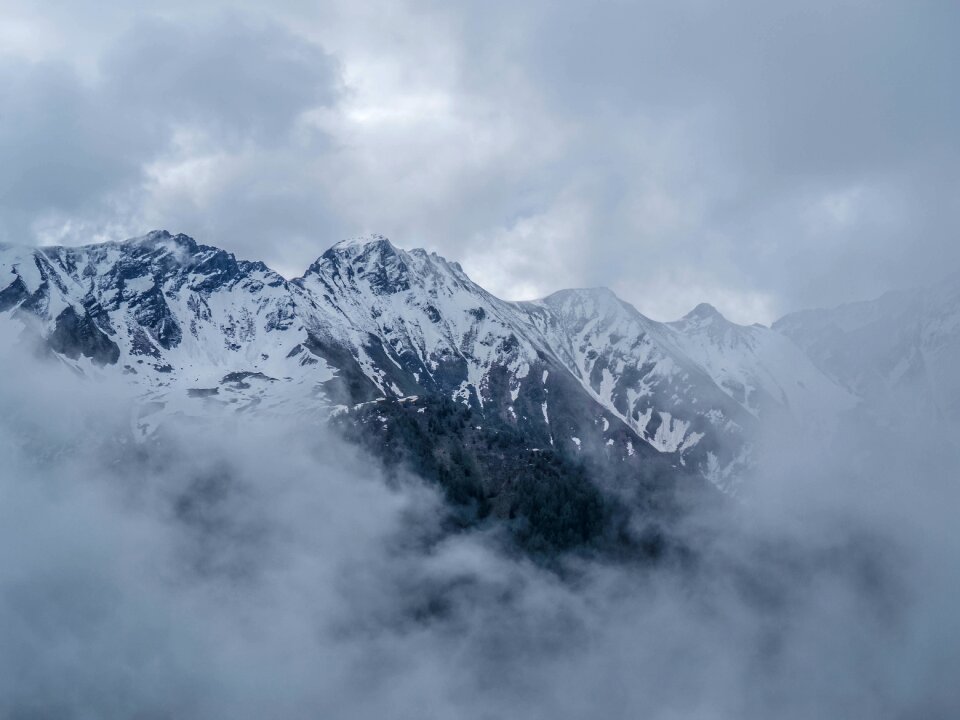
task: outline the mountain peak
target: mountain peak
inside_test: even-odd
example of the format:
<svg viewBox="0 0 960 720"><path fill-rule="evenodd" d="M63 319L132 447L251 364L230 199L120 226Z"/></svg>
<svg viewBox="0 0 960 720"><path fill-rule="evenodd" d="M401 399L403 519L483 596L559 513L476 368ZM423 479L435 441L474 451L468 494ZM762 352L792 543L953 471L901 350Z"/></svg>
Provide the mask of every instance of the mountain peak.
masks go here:
<svg viewBox="0 0 960 720"><path fill-rule="evenodd" d="M597 286L593 287L576 289L572 291L581 295L591 297L619 301L621 300L611 289L605 286Z"/></svg>
<svg viewBox="0 0 960 720"><path fill-rule="evenodd" d="M200 248L197 242L190 236L180 233L174 235L163 229L152 231L143 236L127 239L121 244L127 244L141 246L173 245L177 247L193 253L197 252Z"/></svg>
<svg viewBox="0 0 960 720"><path fill-rule="evenodd" d="M339 241L323 253L310 267L307 272L317 272L322 265L330 265L339 266L345 264L353 264L360 262L367 264L371 262L377 263L386 260L397 260L403 252L394 246L389 239L382 235L372 234Z"/></svg>
<svg viewBox="0 0 960 720"><path fill-rule="evenodd" d="M565 312L580 316L594 316L610 318L619 316L646 320L633 306L623 300L610 288L602 286L598 287L565 289L555 292L541 300L542 303L555 308L563 308Z"/></svg>
<svg viewBox="0 0 960 720"><path fill-rule="evenodd" d="M374 291L378 293L409 289L413 285L435 285L439 283L472 283L459 263L450 261L434 252L419 248L407 250L399 248L383 235L372 234L338 242L320 256L307 270L303 277L314 275L330 276L341 275L366 278L375 286Z"/></svg>
<svg viewBox="0 0 960 720"><path fill-rule="evenodd" d="M329 279L340 278L339 282L354 284L358 278L363 278L365 283L369 284L375 294L390 294L410 289L409 254L397 248L383 235L373 234L345 240L338 242L321 255L307 270L303 277L317 276Z"/></svg>
<svg viewBox="0 0 960 720"><path fill-rule="evenodd" d="M579 302L588 301L608 303L621 303L620 298L610 289L606 287L600 286L599 287L581 288L569 288L556 291L543 298L542 301L548 304L568 303L575 300Z"/></svg>
<svg viewBox="0 0 960 720"><path fill-rule="evenodd" d="M726 319L715 307L708 303L704 302L699 304L684 316L682 319L688 321L726 321Z"/></svg>
<svg viewBox="0 0 960 720"><path fill-rule="evenodd" d="M333 245L325 254L355 254L367 252L371 250L389 251L395 253L397 249L386 236L378 234L370 234L342 240Z"/></svg>

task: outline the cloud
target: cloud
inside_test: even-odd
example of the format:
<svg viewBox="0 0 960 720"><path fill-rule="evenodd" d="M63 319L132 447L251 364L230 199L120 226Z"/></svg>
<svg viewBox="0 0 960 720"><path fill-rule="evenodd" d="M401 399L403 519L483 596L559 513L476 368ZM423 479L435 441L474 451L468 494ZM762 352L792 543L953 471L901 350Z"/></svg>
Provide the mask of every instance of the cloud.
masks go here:
<svg viewBox="0 0 960 720"><path fill-rule="evenodd" d="M186 24L159 19L143 19L116 36L98 58L96 77L87 79L65 61L15 60L0 64L6 76L4 106L12 109L0 123L0 147L4 160L2 206L6 221L1 229L5 241L87 242L106 236L135 234L140 227L173 224L191 225L195 233L248 255L258 255L271 229L284 231L280 217L298 216L303 224L317 221L319 204L308 192L296 194L297 179L313 172L295 153L322 155L328 143L321 133L301 122L304 113L334 104L340 92L338 64L323 48L273 23L252 26L237 16L227 15L212 21Z"/></svg>
<svg viewBox="0 0 960 720"><path fill-rule="evenodd" d="M108 108L87 88L69 65L55 62L9 61L0 65L2 102L5 109L0 124L0 145L3 155L1 175L3 212L6 217L5 239L28 241L27 228L36 217L55 207L64 213L83 213L118 186L135 182L140 169L135 155L155 139L127 126L115 115L123 112ZM118 132L104 132L109 127ZM155 144L148 151L156 151Z"/></svg>
<svg viewBox="0 0 960 720"><path fill-rule="evenodd" d="M251 26L237 17L228 15L215 24L188 25L161 20L145 20L124 33L100 60L108 96L138 108L146 125L152 119L166 129L181 126L210 134L218 146L249 141L263 145L286 140L301 112L334 103L338 87L337 64L322 48L276 25Z"/></svg>
<svg viewBox="0 0 960 720"><path fill-rule="evenodd" d="M560 157L540 175L555 189L549 200L563 205L567 186L594 211L582 241L594 259L570 264L589 282L622 286L641 309L664 305L646 286L668 276L698 275L708 300L740 293L768 295L774 300L761 320L782 309L866 296L937 272L932 256L956 266L960 259L942 243L958 231L956 214L939 200L942 186L956 187L957 177L946 180L944 163L955 166L958 148L952 138L960 107L946 74L956 49L942 29L956 10L937 2L906 12L894 3L808 3L801 9L755 2L727 3L569 3L560 9L528 4L521 10L472 6L469 17L490 34L466 22L463 42L473 51L470 78L477 93L495 93L500 74L522 78L523 104L501 98L504 107L530 109L529 127L540 118L574 127ZM809 223L810 207L828 206L836 197L858 195L856 211L840 217L827 211ZM493 24L511 26L504 40L488 42ZM517 246L533 257L543 256L538 247L516 236ZM750 318L726 302L716 303L742 321ZM582 193L585 177L597 192ZM560 212L548 204L539 214Z"/></svg>
<svg viewBox="0 0 960 720"><path fill-rule="evenodd" d="M529 718L788 718L831 717L860 718L953 717L960 702L953 680L960 631L952 601L957 583L956 458L934 448L905 447L852 424L836 454L822 448L813 464L809 449L776 433L768 439L769 458L743 505L703 508L674 528L691 552L683 564L637 565L571 556L557 574L505 549L493 528L451 533L443 529L443 506L436 494L412 478L388 485L377 468L320 426L266 417L230 415L201 424L174 418L149 441L135 442L128 429L136 406L121 388L79 377L47 360L23 359L15 343L0 344L0 452L0 714L7 716L235 718L288 717Z"/></svg>
<svg viewBox="0 0 960 720"><path fill-rule="evenodd" d="M41 17L26 4L10 3L6 92L0 127L5 238L78 242L169 226L296 274L337 238L374 230L404 246L424 245L460 260L501 296L523 297L569 286L608 285L659 320L688 311L691 287L739 322L768 321L788 310L861 298L958 269L956 196L960 107L949 72L960 59L949 30L958 22L956 5L935 0L905 9L897 2L812 2L799 8L742 0L721 7L705 2L505 3L278 3L268 14L253 3L169 3L152 18L121 4L55 6Z"/></svg>

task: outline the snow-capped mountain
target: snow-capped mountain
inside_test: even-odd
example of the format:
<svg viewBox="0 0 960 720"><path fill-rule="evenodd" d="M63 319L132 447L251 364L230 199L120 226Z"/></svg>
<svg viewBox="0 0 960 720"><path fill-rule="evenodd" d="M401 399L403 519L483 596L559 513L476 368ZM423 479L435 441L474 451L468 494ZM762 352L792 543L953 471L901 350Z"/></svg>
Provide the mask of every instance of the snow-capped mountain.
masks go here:
<svg viewBox="0 0 960 720"><path fill-rule="evenodd" d="M902 436L913 432L955 440L960 430L960 341L960 277L952 276L930 287L890 292L874 300L847 304L833 309L811 310L790 314L775 323L774 328L802 348L818 369L858 399L864 412L879 425L895 430Z"/></svg>
<svg viewBox="0 0 960 720"><path fill-rule="evenodd" d="M795 419L804 427L837 419L857 402L851 393L840 391L838 384L825 375L796 344L787 337L762 325L742 326L730 322L709 304L700 304L680 320L666 324L676 335L676 341L684 354L707 372L716 384L756 418L786 415Z"/></svg>
<svg viewBox="0 0 960 720"><path fill-rule="evenodd" d="M199 397L245 409L259 405L307 408L317 382L334 376L325 364L304 373L297 353L291 353L291 341L307 339L296 313L297 290L262 264L238 261L228 252L198 244L188 236L157 232L135 240L73 248L51 247L41 249L3 248L0 253L1 272L11 280L0 296L0 308L26 337L41 337L58 356L85 372L100 375L118 375L143 398L143 429L151 428L153 414L200 414Z"/></svg>
<svg viewBox="0 0 960 720"><path fill-rule="evenodd" d="M32 338L82 372L120 378L144 400L139 426L144 433L170 415L199 416L222 409L298 413L320 418L388 398L406 398L412 413L422 409L413 398L444 397L474 409L487 422L517 430L531 445L572 454L597 453L630 465L655 460L705 476L722 488L730 488L749 463L751 442L763 417L775 415L801 420L838 414L853 403L854 389L841 374L826 372L785 335L762 326L735 326L706 304L675 323L655 323L607 290L565 290L535 302L503 302L472 282L457 263L419 249L405 252L380 236L339 243L322 254L300 278L288 281L259 262L240 261L228 252L161 231L133 240L80 247L0 248L0 318L24 338Z"/></svg>

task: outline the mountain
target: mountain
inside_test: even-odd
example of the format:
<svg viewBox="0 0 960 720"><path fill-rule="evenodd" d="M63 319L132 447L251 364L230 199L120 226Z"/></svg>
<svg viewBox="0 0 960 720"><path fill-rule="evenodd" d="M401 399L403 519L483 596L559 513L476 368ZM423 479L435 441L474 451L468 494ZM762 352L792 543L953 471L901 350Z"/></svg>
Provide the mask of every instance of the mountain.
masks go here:
<svg viewBox="0 0 960 720"><path fill-rule="evenodd" d="M895 431L902 437L916 433L954 442L960 430L960 378L955 370L960 364L960 276L951 276L930 287L907 289L888 293L875 300L852 303L829 309L810 310L789 314L775 323L773 328L803 350L820 371L856 398L860 410L879 425Z"/></svg>
<svg viewBox="0 0 960 720"><path fill-rule="evenodd" d="M301 277L289 281L259 262L248 262L186 236L158 231L136 239L77 247L0 247L0 317L7 328L83 373L118 379L140 399L136 428L144 436L171 419L202 419L221 411L285 413L316 420L350 418L369 440L402 421L415 436L432 413L467 413L476 435L494 431L518 439L525 453L543 453L593 470L600 483L621 492L637 484L673 486L676 477L703 478L730 492L751 466L751 448L763 422L772 417L802 423L812 418L836 418L855 402L857 384L816 356L817 345L786 319L780 329L738 326L705 304L675 323L656 323L605 289L564 290L534 302L504 302L471 281L458 264L421 249L404 251L380 235L338 243L322 254ZM410 448L395 451L411 462ZM460 438L463 447L477 440Z"/></svg>

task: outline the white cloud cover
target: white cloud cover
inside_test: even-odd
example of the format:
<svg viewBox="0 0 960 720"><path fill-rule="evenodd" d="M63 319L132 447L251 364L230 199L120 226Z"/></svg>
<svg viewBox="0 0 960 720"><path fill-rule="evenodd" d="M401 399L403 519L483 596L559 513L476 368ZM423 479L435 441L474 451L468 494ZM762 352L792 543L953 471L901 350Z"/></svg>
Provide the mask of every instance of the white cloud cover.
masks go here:
<svg viewBox="0 0 960 720"><path fill-rule="evenodd" d="M653 564L570 557L555 573L505 549L492 529L444 533L437 495L412 478L387 485L379 469L317 425L240 414L194 424L172 416L160 434L136 443L129 428L137 405L105 383L79 377L53 359L21 356L22 347L0 342L0 674L0 717L115 718L437 718L583 718L745 720L832 718L872 720L956 717L960 692L953 681L960 654L960 626L955 609L959 539L955 453L942 445L906 443L851 425L837 453L818 451L815 462L795 434L771 437L760 481L744 495L745 505L702 508L669 533L690 552Z"/></svg>
<svg viewBox="0 0 960 720"><path fill-rule="evenodd" d="M492 291L509 298L525 298L569 286L607 285L656 319L670 319L707 300L739 322L769 321L787 310L860 298L960 268L958 211L960 102L951 75L960 51L951 31L960 20L955 2L814 2L798 7L745 0L720 6L695 0L585 3L278 2L268 8L245 2L172 2L148 10L126 3L4 1L0 7L3 47L0 57L0 240L75 243L135 235L157 227L181 231L296 275L325 248L342 237L381 231L402 246L424 245L459 261Z"/></svg>

